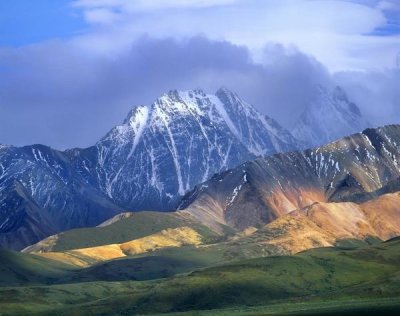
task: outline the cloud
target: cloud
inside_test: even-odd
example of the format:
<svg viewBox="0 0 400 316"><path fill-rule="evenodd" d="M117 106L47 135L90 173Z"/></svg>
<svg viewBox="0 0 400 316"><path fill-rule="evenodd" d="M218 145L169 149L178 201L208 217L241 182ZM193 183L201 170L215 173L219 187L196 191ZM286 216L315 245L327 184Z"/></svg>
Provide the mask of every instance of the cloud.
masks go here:
<svg viewBox="0 0 400 316"><path fill-rule="evenodd" d="M359 72L351 71L341 72L334 75L334 80L346 89L351 99L359 105L362 111L369 121L376 125L392 124L394 123L399 124L400 112L400 69L393 68L380 71Z"/></svg>
<svg viewBox="0 0 400 316"><path fill-rule="evenodd" d="M388 21L396 21L398 6L396 1L270 0L213 0L195 1L173 0L164 1L78 0L73 2L73 8L82 14L89 26L85 32L67 40L46 42L18 48L0 48L0 143L20 145L34 143L43 143L59 148L91 145L115 125L121 122L128 111L135 105L149 104L161 94L171 89L189 89L200 88L212 93L222 85L232 89L264 113L275 118L289 128L312 98L315 84L331 85L339 83L347 89L351 97L374 124L387 123L399 116L399 70L393 69L399 49L400 35L389 34ZM385 31L385 36L375 34L376 30Z"/></svg>
<svg viewBox="0 0 400 316"><path fill-rule="evenodd" d="M104 9L102 8L98 8L100 9L95 9L89 10L85 12L85 18L88 22L96 24L96 23L101 24L109 24L117 22L120 18L119 14L111 10Z"/></svg>
<svg viewBox="0 0 400 316"><path fill-rule="evenodd" d="M378 5L377 3L377 8L384 11L389 11L393 10L396 11L400 11L400 3L396 0L388 0L384 1L379 1Z"/></svg>
<svg viewBox="0 0 400 316"><path fill-rule="evenodd" d="M352 1L330 0L272 0L268 1L254 0L217 0L195 1L179 0L157 1L88 0L76 0L73 5L83 11L88 23L96 23L97 29L77 40L81 45L103 54L111 55L120 53L128 48L133 38L138 38L145 34L157 38L173 37L178 39L187 38L201 34L213 40L226 40L237 45L244 45L249 48L253 58L260 59L265 44L269 42L278 42L285 45L296 45L301 51L314 56L332 71L353 69L384 68L390 66L399 47L400 38L399 34L391 34L394 13L400 6L394 1ZM93 18L90 13L94 10L102 10L100 15L107 18ZM392 36L383 36L378 32L383 30ZM98 25L100 20L104 20L104 25ZM103 12L109 11L108 16Z"/></svg>
<svg viewBox="0 0 400 316"><path fill-rule="evenodd" d="M150 104L154 99L170 89L188 89L201 88L212 93L221 86L225 86L237 92L263 112L277 118L285 124L291 124L295 113L300 113L310 96L310 90L313 85L329 80L329 75L322 65L313 58L303 54L294 48L286 48L278 44L268 45L263 52L264 64L255 63L246 47L234 45L225 41L212 41L202 37L195 37L187 40L163 39L153 39L149 37L142 37L134 42L129 52L114 58L96 57L83 54L74 44L57 41L15 49L0 49L0 81L4 83L0 87L0 99L2 110L0 121L0 142L18 145L33 143L42 143L61 148L91 145L102 136L113 126L121 122L130 108L140 104Z"/></svg>
<svg viewBox="0 0 400 316"><path fill-rule="evenodd" d="M132 0L128 1L120 0L77 0L72 3L73 7L83 8L87 9L100 8L106 8L112 10L117 10L121 12L129 12L165 9L168 8L197 8L221 6L236 3L244 0L173 0Z"/></svg>

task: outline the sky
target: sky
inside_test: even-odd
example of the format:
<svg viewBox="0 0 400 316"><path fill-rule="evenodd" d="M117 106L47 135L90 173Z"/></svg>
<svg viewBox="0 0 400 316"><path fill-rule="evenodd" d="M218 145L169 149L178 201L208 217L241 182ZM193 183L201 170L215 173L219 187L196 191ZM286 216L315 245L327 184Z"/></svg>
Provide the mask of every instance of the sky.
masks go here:
<svg viewBox="0 0 400 316"><path fill-rule="evenodd" d="M329 86L341 85L373 125L400 123L400 0L159 0L0 0L0 143L18 145L41 143L60 149L91 146L115 125L122 122L128 111L136 105L149 104L162 94L171 89L202 89L211 94L221 86L229 88L289 129L312 99L316 84Z"/></svg>

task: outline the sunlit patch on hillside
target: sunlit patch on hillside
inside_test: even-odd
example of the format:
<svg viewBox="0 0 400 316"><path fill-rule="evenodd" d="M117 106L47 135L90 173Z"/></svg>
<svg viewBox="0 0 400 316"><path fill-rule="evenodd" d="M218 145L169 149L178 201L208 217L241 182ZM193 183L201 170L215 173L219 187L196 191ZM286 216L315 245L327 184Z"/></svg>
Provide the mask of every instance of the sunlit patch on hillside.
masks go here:
<svg viewBox="0 0 400 316"><path fill-rule="evenodd" d="M76 249L63 252L59 252L37 253L39 255L79 266L87 266L94 263L119 258L127 256L145 253L168 247L179 247L185 245L192 245L196 246L202 244L202 238L200 234L190 227L181 227L173 229L166 229L154 234L120 244L113 244L87 248Z"/></svg>

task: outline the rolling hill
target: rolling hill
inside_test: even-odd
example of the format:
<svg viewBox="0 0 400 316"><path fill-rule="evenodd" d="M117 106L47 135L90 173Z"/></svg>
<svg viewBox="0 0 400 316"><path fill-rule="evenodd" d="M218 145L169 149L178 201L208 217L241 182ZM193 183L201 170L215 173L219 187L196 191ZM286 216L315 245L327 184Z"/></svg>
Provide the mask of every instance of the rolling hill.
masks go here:
<svg viewBox="0 0 400 316"><path fill-rule="evenodd" d="M194 257L213 258L205 261L210 265L234 260L275 255L294 254L308 249L338 245L344 240L351 240L355 243L387 240L400 235L400 192L385 194L379 197L363 203L344 202L316 203L304 208L293 211L258 229L254 228L220 236L208 228L183 216L187 216L187 212L161 213L166 218L176 220L171 222L161 221L164 225L157 227L151 220L159 220L156 213L125 213L99 227L79 230L78 235L87 238L77 239L74 230L45 240L24 250L26 252L78 266L85 267L113 259L139 255L155 255L169 252L168 258L178 259L182 255L189 254ZM124 228L128 231L136 225L142 225L142 214L148 220L143 227L151 228L145 236L122 233ZM109 243L115 228L125 239L118 243ZM87 240L91 240L92 246L87 248ZM131 240L129 236L140 236Z"/></svg>
<svg viewBox="0 0 400 316"><path fill-rule="evenodd" d="M10 287L13 283L0 287L0 306L4 315L29 313L33 315L37 314L94 315L111 313L128 314L148 314L189 311L198 313L202 311L218 315L218 313L245 314L297 315L314 313L320 315L350 315L357 312L367 315L386 312L390 316L400 311L399 290L399 282L400 242L398 238L371 246L364 245L355 246L351 249L338 247L313 249L293 256L278 256L241 260L194 271L188 274L179 275L171 278L146 281L135 281L132 273L134 264L129 265L128 260L136 261L136 270L140 272L138 258L113 261L90 269L68 272L79 279L73 282L67 278L61 279L60 284L50 286L43 281L42 285ZM165 261L155 257L153 263L149 263L153 258L142 259L142 269L159 264L168 266ZM126 271L131 271L131 280L127 281ZM118 279L118 270L125 280ZM19 269L17 261L13 266ZM108 282L100 281L109 278ZM30 256L23 253L22 257Z"/></svg>
<svg viewBox="0 0 400 316"><path fill-rule="evenodd" d="M203 225L193 217L188 214L176 212L155 212L145 211L143 212L130 212L122 213L110 219L96 227L82 228L70 230L49 237L35 244L24 249L23 252L57 252L71 250L79 248L90 248L110 244L120 244L132 240L146 237L158 233L163 230L168 229L173 229L181 227L190 227L200 234L204 243L209 243L217 241L223 237ZM225 228L228 232L230 228Z"/></svg>

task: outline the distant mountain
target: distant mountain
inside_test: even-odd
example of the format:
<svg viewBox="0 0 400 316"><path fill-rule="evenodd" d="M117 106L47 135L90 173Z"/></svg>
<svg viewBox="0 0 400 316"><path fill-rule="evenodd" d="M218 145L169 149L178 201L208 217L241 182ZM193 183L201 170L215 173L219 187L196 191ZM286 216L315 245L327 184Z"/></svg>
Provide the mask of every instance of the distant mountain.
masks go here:
<svg viewBox="0 0 400 316"><path fill-rule="evenodd" d="M380 128L369 129L315 149L303 151L279 154L247 162L236 168L216 175L210 180L198 186L183 198L180 208L192 215L208 226L217 229L222 224L241 230L251 227L260 227L294 210L304 208L318 202L323 202L349 200L359 200L373 192L388 192L385 187L397 188L396 182L400 181L400 125L391 125Z"/></svg>
<svg viewBox="0 0 400 316"><path fill-rule="evenodd" d="M328 143L350 134L360 132L371 125L365 120L356 104L352 103L348 98L345 92L342 88L336 87L333 91L318 85L314 100L307 106L292 130L292 134L298 139L304 142L311 147Z"/></svg>
<svg viewBox="0 0 400 316"><path fill-rule="evenodd" d="M234 93L222 88L214 95L209 95L199 90L182 92L172 91L156 100L151 106L140 106L133 109L121 125L114 128L94 146L84 149L72 149L61 152L42 145L20 147L0 146L0 247L20 249L57 232L72 228L96 225L124 210L172 210L181 197L198 183L206 181L215 173L232 168L246 161L257 157L296 149L297 143L290 133L272 119L261 114Z"/></svg>

